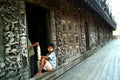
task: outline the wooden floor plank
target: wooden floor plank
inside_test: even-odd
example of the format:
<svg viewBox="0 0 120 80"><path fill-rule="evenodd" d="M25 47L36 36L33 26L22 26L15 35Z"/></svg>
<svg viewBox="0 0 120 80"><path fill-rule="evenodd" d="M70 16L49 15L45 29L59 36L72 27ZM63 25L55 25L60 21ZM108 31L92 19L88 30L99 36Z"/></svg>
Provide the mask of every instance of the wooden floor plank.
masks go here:
<svg viewBox="0 0 120 80"><path fill-rule="evenodd" d="M108 75L107 74L106 72L109 66L111 58L111 56L107 54L106 57L106 62L105 60L103 64L102 62L102 66L99 66L101 67L97 70L98 72L97 74L96 72L95 78L94 76L93 80L100 80L100 76L101 77ZM106 65L105 66L105 64L106 64ZM103 76L101 76L101 75L102 75Z"/></svg>
<svg viewBox="0 0 120 80"><path fill-rule="evenodd" d="M96 65L96 61L93 61L96 59L97 60L98 58L99 62L98 63L102 61L100 61L102 57L101 54L97 55L95 58L94 56L89 59L87 59L87 64L85 64L85 68L83 69L79 69L83 71L81 72L80 70L79 74L76 75L83 79L87 79L86 78L91 72L92 71L93 71L96 66L95 63ZM88 67L89 65L89 69Z"/></svg>
<svg viewBox="0 0 120 80"><path fill-rule="evenodd" d="M120 80L120 52L118 52L118 80ZM119 49L120 51L120 46Z"/></svg>
<svg viewBox="0 0 120 80"><path fill-rule="evenodd" d="M84 76L83 74L82 80L86 80L87 78L90 80L91 77L92 80L92 78L95 74L95 70L98 69L98 68L102 62L102 61L104 58L104 57L103 53L99 53L101 54L97 55L97 57L92 56L95 57L90 60L89 61L89 65L85 65L90 67L89 68L90 70L85 71ZM87 77L89 76L90 78ZM93 65L90 65L91 64ZM91 74L92 74L92 75L91 76Z"/></svg>
<svg viewBox="0 0 120 80"><path fill-rule="evenodd" d="M113 76L113 80L118 80L119 76L118 75L118 67L119 69L118 65L118 61L119 57L118 58L118 53L116 53L115 62L115 64Z"/></svg>
<svg viewBox="0 0 120 80"><path fill-rule="evenodd" d="M61 76L57 79L55 80L120 80L120 40L116 40L114 41L113 41L107 45L103 47L103 48L99 50L93 55L85 60L81 63L76 66L67 72L63 75Z"/></svg>
<svg viewBox="0 0 120 80"><path fill-rule="evenodd" d="M109 60L109 66L108 66L106 71L103 71L107 74L106 75L102 74L101 75L99 80L103 80L101 79L106 80L112 80L112 76L111 76L113 72L114 60L114 56L112 54L112 50L110 55L109 53L109 56L111 56L111 60ZM104 65L106 66L105 63Z"/></svg>
<svg viewBox="0 0 120 80"><path fill-rule="evenodd" d="M113 46L114 49L111 49L111 52L112 54L111 55L112 55L112 59L111 59L112 61L111 61L110 67L108 68L108 74L106 78L106 80L119 80L117 79L118 77L115 77L115 74L118 74L118 73L116 73L114 74L114 71L118 70L115 68L115 64L117 63L116 60L118 58L117 56L119 55L116 55L117 52L116 51L119 51L118 48L116 48L116 46L115 45ZM116 50L117 49L117 50ZM114 79L115 78L115 79Z"/></svg>
<svg viewBox="0 0 120 80"><path fill-rule="evenodd" d="M103 69L101 68L102 66L100 65L106 61L106 57L105 59L106 56L102 56L101 60L100 58L100 63L99 64L96 62L98 64L94 64L94 65L98 65L93 69L95 70L91 71L91 73L89 75L86 79L87 80L92 80L97 76L94 76L98 73L98 69L99 71Z"/></svg>

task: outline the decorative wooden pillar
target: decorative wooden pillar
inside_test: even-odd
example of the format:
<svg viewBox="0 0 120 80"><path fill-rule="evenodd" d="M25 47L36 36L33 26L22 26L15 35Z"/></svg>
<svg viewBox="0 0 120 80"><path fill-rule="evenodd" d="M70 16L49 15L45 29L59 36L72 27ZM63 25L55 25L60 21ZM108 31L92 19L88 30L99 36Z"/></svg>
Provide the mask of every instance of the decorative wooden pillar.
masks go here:
<svg viewBox="0 0 120 80"><path fill-rule="evenodd" d="M64 51L64 47L63 44L64 46L63 39L63 30L62 32L63 28L61 24L61 20L60 11L58 10L55 11L54 12L55 22L56 36L57 50L58 66L59 65L60 65L65 62L66 58L65 49Z"/></svg>
<svg viewBox="0 0 120 80"><path fill-rule="evenodd" d="M4 53L4 37L3 39L4 33L3 32L4 30L3 17L2 18L3 14L3 10L1 0L0 2L0 80L4 80L5 78L4 79L5 73L5 65L4 60L5 62Z"/></svg>
<svg viewBox="0 0 120 80"><path fill-rule="evenodd" d="M4 62L2 62L2 64L0 68L0 79L14 80L17 79L15 80L20 80L27 79L29 75L28 72L29 74L28 63L28 59L27 42L26 27L25 23L26 19L25 21L25 6L24 1L20 0L16 1L18 0L0 0L0 18L1 22L0 26L1 26L3 30L4 46L4 53L2 57L2 58ZM26 74L24 78L24 73L26 73Z"/></svg>
<svg viewBox="0 0 120 80"><path fill-rule="evenodd" d="M25 3L24 0L20 0L22 1L18 0L19 12L19 26L20 34L19 32L20 36L20 39L21 53L19 53L23 55L21 55L22 63L22 71L23 79L28 79L30 76L30 71L29 70L30 66L29 65L29 60L28 62L29 58L28 49L27 43L28 39L26 38L28 38L27 31L26 15L25 7Z"/></svg>

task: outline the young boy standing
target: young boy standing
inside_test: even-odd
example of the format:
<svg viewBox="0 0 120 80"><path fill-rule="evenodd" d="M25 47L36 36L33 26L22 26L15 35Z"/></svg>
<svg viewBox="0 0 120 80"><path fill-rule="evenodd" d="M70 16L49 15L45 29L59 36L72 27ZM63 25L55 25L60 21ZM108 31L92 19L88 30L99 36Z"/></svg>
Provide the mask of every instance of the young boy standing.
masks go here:
<svg viewBox="0 0 120 80"><path fill-rule="evenodd" d="M42 58L40 66L39 71L35 76L42 76L42 70L50 71L54 71L54 70L56 67L56 56L54 52L54 45L53 44L49 44L48 47L48 54L45 56L41 56L41 60Z"/></svg>

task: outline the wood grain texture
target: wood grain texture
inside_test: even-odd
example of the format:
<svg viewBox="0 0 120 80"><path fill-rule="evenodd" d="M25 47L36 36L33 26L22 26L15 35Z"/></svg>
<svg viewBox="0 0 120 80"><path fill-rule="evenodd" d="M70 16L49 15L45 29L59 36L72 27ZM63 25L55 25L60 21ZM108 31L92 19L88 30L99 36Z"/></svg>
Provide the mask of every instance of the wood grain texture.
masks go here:
<svg viewBox="0 0 120 80"><path fill-rule="evenodd" d="M120 40L116 40L112 41L108 44L103 47L103 48L99 50L93 55L85 60L81 63L76 66L61 76L57 79L55 80L120 80L120 50L119 52L120 48Z"/></svg>

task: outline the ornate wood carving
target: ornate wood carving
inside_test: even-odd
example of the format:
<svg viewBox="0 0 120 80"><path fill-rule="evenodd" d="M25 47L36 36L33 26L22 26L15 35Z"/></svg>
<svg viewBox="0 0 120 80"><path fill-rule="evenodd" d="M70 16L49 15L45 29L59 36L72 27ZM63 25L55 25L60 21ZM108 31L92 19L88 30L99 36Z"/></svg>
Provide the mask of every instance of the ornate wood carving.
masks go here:
<svg viewBox="0 0 120 80"><path fill-rule="evenodd" d="M55 21L56 33L57 47L57 53L58 61L58 65L59 65L65 62L66 56L64 48L63 44L64 46L63 41L63 28L61 24L61 20L60 11L57 10L54 12L55 16Z"/></svg>
<svg viewBox="0 0 120 80"><path fill-rule="evenodd" d="M28 42L27 37L27 33L26 29L27 31L26 27L27 29L26 25L27 27L26 22L26 18L25 14L26 16L25 9L25 2L21 0L22 1L18 1L19 7L19 29L20 33L19 31L20 39L19 37L20 41L20 44L21 50L20 54L23 54L21 56L22 62L21 66L22 64L22 74L23 76L24 74L23 79L27 79L31 76L29 76L30 72L29 71L29 66L30 68L28 59L29 57L28 58L29 54L28 53L27 40Z"/></svg>
<svg viewBox="0 0 120 80"><path fill-rule="evenodd" d="M49 0L45 1L44 0L40 0L34 1L36 0L29 0L31 1L30 2L44 6L48 8L50 7L52 9L50 17L51 18L52 40L55 44L57 48L57 55L58 65L60 65L64 63L66 61L70 62L70 60L72 60L81 56L80 52L81 54L83 51L83 55L87 56L87 54L85 54L86 50L86 45L85 26L84 22L87 20L89 28L90 40L91 45L95 45L98 41L99 39L99 43L103 43L108 39L104 39L107 35L109 38L110 39L112 35L112 29L104 28L104 27L108 26L104 24L107 24L103 22L101 18L99 19L97 18L98 22L99 20L99 25L98 23L94 23L93 24L94 20L92 17L93 14L87 9L83 11L82 12L82 8L81 8L70 1L66 1L60 0L64 3L59 3L59 1L56 1L57 4L51 4L50 5ZM3 34L1 33L0 34L1 37L3 35L4 41L5 42L1 45L3 46L4 43L4 54L0 54L3 58L0 57L0 79L4 79L1 77L5 77L5 79L17 79L21 80L23 79L25 80L29 78L29 64L28 60L27 41L26 29L25 18L25 6L24 1L20 0L14 0L16 1L10 0L0 0L0 32L1 32L5 32ZM1 38L0 37L0 41L3 41ZM96 27L96 24L98 24L98 27ZM108 30L108 36L106 33ZM53 2L54 1L50 0L50 2ZM98 40L96 39L97 37L98 35ZM61 7L61 9L58 8ZM1 49L0 52L2 51ZM78 10L79 8L79 12Z"/></svg>
<svg viewBox="0 0 120 80"><path fill-rule="evenodd" d="M4 36L3 31L3 27L2 14L2 10L3 12L1 1L0 2L0 79L4 79L4 77L3 76L5 75L5 71L4 67L5 69L4 56L4 41L3 34Z"/></svg>
<svg viewBox="0 0 120 80"><path fill-rule="evenodd" d="M22 55L26 58L25 60L27 60L28 56L27 51L27 44L26 40L27 42L26 35L26 26L25 26L23 18L26 16L23 16L25 12L24 13L25 8L22 8L22 6L26 6L20 2L22 2L23 1L19 1L15 0L16 1L10 0L1 0L0 3L0 8L1 12L0 10L1 15L0 15L2 20L4 31L4 56L5 60L3 64L1 66L3 69L0 68L0 76L1 75L3 74L6 79L19 79L19 80L23 79L22 74L23 69L21 68L23 68ZM26 65L28 63L27 61ZM6 73L4 74L4 73L4 71ZM24 67L26 68L25 65ZM3 72L2 74L1 72Z"/></svg>

